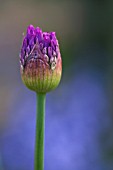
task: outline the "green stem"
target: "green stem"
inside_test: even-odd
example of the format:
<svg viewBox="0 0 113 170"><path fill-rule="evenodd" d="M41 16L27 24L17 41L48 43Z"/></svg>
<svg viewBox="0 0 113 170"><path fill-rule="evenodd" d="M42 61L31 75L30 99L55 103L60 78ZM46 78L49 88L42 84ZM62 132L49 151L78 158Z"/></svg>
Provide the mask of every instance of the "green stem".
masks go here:
<svg viewBox="0 0 113 170"><path fill-rule="evenodd" d="M45 116L45 102L46 94L37 94L37 113L36 128L36 136L35 151L35 168L33 169L38 170L44 170L44 132Z"/></svg>

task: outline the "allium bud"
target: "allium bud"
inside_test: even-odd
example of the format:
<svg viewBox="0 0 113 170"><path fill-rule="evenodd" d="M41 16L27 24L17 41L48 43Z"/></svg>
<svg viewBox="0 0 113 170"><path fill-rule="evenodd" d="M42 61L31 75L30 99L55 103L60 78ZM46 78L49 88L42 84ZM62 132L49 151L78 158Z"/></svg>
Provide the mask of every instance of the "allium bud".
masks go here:
<svg viewBox="0 0 113 170"><path fill-rule="evenodd" d="M35 28L31 25L27 27L27 32L23 40L22 46L20 54L20 68L22 79L25 85L30 89L37 92L38 93L45 93L50 91L56 88L58 85L60 81L62 72L62 63L60 51L58 41L56 37L55 32L49 32L51 33L46 32L42 32L42 31L39 27Z"/></svg>

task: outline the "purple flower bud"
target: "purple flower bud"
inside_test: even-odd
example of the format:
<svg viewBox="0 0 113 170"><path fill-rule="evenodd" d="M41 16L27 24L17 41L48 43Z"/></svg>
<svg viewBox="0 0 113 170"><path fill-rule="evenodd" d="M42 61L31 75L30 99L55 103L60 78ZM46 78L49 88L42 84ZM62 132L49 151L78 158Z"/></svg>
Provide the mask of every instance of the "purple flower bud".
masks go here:
<svg viewBox="0 0 113 170"><path fill-rule="evenodd" d="M23 41L20 56L20 67L22 78L23 81L26 86L32 90L33 90L39 93L45 93L52 90L52 89L56 88L60 81L62 70L62 63L61 56L59 48L58 41L56 37L55 32L49 32L51 33L46 32L42 32L42 31L39 27L35 28L31 25L29 26L28 26L26 35Z"/></svg>
<svg viewBox="0 0 113 170"><path fill-rule="evenodd" d="M56 37L56 33L55 32L51 32L51 40L54 42L55 46L59 44L58 43Z"/></svg>
<svg viewBox="0 0 113 170"><path fill-rule="evenodd" d="M43 43L40 43L40 50L44 49L43 48Z"/></svg>
<svg viewBox="0 0 113 170"><path fill-rule="evenodd" d="M34 46L35 42L34 37L31 37L29 40L29 46L31 50Z"/></svg>
<svg viewBox="0 0 113 170"><path fill-rule="evenodd" d="M26 49L26 54L29 54L30 53L30 49L29 45Z"/></svg>
<svg viewBox="0 0 113 170"><path fill-rule="evenodd" d="M29 45L31 46L35 44L34 39L34 38L33 36L30 40L29 38Z"/></svg>
<svg viewBox="0 0 113 170"><path fill-rule="evenodd" d="M53 56L56 57L56 55L57 55L55 51L53 49Z"/></svg>
<svg viewBox="0 0 113 170"><path fill-rule="evenodd" d="M23 45L22 45L24 50L25 50L28 44L28 41L26 36L23 40Z"/></svg>
<svg viewBox="0 0 113 170"><path fill-rule="evenodd" d="M22 46L20 57L22 59L24 59L25 55L25 51L23 47Z"/></svg>
<svg viewBox="0 0 113 170"><path fill-rule="evenodd" d="M50 43L50 37L48 33L43 33L43 38L44 36L43 43L44 41L44 46L49 47Z"/></svg>
<svg viewBox="0 0 113 170"><path fill-rule="evenodd" d="M51 40L51 46L54 51L55 51L55 45L53 40Z"/></svg>
<svg viewBox="0 0 113 170"><path fill-rule="evenodd" d="M43 34L41 29L38 27L35 29L36 36L38 39L39 43L42 42L43 38Z"/></svg>
<svg viewBox="0 0 113 170"><path fill-rule="evenodd" d="M48 47L48 56L51 57L52 57L52 47Z"/></svg>
<svg viewBox="0 0 113 170"><path fill-rule="evenodd" d="M47 47L44 47L42 51L44 53L42 54L47 54Z"/></svg>
<svg viewBox="0 0 113 170"><path fill-rule="evenodd" d="M28 37L35 36L35 29L33 25L29 25L31 26L28 26L27 31L27 35Z"/></svg>

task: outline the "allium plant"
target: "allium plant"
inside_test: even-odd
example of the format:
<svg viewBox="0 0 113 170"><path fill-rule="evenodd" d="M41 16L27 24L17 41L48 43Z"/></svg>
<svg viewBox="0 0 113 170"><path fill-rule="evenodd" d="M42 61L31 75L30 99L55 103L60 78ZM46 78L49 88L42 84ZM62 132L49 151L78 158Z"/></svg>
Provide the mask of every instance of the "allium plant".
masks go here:
<svg viewBox="0 0 113 170"><path fill-rule="evenodd" d="M62 72L62 63L60 51L58 41L55 32L49 32L51 33L46 32L42 32L42 31L39 27L35 28L34 27L33 25L29 25L27 29L27 33L23 39L22 46L20 54L20 70L22 79L24 84L30 89L36 92L37 96L37 113L36 128L36 132L35 153L35 160L34 169L37 170L43 170L44 168L44 132L45 112L45 103L46 93L56 88L58 85L60 81Z"/></svg>

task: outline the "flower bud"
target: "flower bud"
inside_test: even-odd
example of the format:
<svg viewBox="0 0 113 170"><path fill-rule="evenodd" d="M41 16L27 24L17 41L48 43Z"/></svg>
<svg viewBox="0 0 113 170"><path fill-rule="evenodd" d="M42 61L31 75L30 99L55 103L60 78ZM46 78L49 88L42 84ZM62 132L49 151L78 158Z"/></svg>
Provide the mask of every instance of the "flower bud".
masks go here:
<svg viewBox="0 0 113 170"><path fill-rule="evenodd" d="M62 63L60 51L58 41L54 32L49 32L51 33L46 32L42 32L42 31L39 27L35 28L31 25L29 26L28 26L26 35L23 40L22 46L20 54L20 70L22 79L25 85L30 89L37 92L38 93L45 93L50 91L56 88L58 85L60 81L62 72Z"/></svg>

